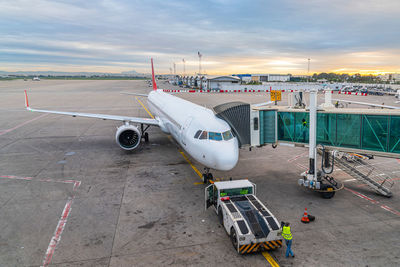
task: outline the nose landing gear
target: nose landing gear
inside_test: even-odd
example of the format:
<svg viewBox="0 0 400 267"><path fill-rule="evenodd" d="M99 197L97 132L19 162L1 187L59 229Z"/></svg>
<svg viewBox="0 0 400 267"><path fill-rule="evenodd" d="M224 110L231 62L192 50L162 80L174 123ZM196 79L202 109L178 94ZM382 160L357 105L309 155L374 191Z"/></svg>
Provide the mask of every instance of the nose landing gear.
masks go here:
<svg viewBox="0 0 400 267"><path fill-rule="evenodd" d="M213 180L213 176L211 172L210 174L210 168L204 168L203 179L203 183L205 184L209 184L211 180L212 182Z"/></svg>

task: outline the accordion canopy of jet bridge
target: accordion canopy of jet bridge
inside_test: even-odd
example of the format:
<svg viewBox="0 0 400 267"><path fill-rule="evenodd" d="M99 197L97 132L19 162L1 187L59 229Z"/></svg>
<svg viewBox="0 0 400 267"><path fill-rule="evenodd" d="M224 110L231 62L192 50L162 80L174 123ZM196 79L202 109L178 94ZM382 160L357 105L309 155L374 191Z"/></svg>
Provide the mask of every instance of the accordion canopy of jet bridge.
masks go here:
<svg viewBox="0 0 400 267"><path fill-rule="evenodd" d="M342 151L348 151L372 154L390 157L400 158L400 110L375 109L336 109L317 110L317 144L321 144ZM270 143L293 143L297 145L309 144L309 111L305 109L290 109L286 107L278 106L272 107L253 107L251 112L253 116L251 131L251 145L254 146L264 145Z"/></svg>
<svg viewBox="0 0 400 267"><path fill-rule="evenodd" d="M251 145L250 134L250 104L242 102L230 102L226 103L213 107L214 111L217 117L226 121L230 126L232 130L237 138L239 142L239 146L247 145Z"/></svg>

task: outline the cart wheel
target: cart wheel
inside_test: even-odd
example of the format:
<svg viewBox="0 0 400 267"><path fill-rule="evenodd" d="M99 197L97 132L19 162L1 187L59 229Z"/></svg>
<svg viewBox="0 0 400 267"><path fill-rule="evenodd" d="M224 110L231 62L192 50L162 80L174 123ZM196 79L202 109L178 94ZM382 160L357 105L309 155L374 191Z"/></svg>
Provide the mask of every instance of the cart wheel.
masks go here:
<svg viewBox="0 0 400 267"><path fill-rule="evenodd" d="M321 194L322 198L327 199L331 199L335 194L335 192L333 186L329 185L327 185L321 188L324 190L331 190L333 191L321 192Z"/></svg>
<svg viewBox="0 0 400 267"><path fill-rule="evenodd" d="M230 238L233 246L235 250L239 249L237 247L238 244L236 231L233 226L232 228L231 226L230 234Z"/></svg>
<svg viewBox="0 0 400 267"><path fill-rule="evenodd" d="M223 215L221 207L219 207L218 210L218 216L220 224L223 225Z"/></svg>

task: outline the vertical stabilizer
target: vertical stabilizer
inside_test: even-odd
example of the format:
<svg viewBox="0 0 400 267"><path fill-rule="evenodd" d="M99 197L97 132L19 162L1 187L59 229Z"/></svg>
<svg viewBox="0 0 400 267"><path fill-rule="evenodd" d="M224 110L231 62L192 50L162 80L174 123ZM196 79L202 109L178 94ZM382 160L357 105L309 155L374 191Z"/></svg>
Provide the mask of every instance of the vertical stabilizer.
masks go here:
<svg viewBox="0 0 400 267"><path fill-rule="evenodd" d="M157 90L157 86L155 78L153 63L153 59L151 58L152 75L152 78L153 90Z"/></svg>

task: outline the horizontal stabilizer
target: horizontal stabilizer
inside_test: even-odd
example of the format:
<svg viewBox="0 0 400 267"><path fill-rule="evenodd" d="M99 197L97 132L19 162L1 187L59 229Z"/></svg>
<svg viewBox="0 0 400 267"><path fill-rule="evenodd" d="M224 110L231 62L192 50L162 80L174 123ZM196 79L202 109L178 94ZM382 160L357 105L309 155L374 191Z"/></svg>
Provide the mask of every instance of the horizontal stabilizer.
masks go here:
<svg viewBox="0 0 400 267"><path fill-rule="evenodd" d="M135 93L125 92L119 92L122 94L129 95L140 96L144 97L148 97L148 95L146 94Z"/></svg>

